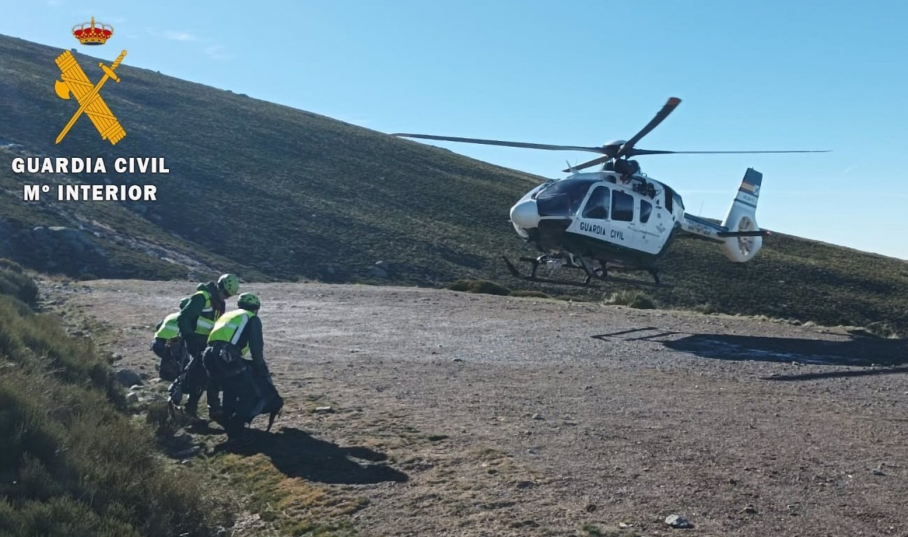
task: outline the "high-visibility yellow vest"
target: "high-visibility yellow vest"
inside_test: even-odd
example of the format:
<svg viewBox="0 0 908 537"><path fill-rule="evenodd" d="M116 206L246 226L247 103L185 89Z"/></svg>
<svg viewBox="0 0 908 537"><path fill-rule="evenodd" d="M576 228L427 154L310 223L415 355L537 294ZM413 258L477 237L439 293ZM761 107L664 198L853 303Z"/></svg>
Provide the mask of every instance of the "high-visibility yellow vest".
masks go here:
<svg viewBox="0 0 908 537"><path fill-rule="evenodd" d="M167 340L175 338L180 335L177 319L179 315L179 312L175 312L165 317L160 327L153 337Z"/></svg>
<svg viewBox="0 0 908 537"><path fill-rule="evenodd" d="M248 322L254 317L255 313L242 309L237 309L224 314L216 321L208 339L208 344L210 345L218 341L226 342L233 345L237 345ZM242 356L246 354L249 348L248 343L241 351Z"/></svg>
<svg viewBox="0 0 908 537"><path fill-rule="evenodd" d="M208 336L211 332L217 319L217 314L212 306L210 293L204 290L196 291L193 296L201 294L205 300L205 305L200 315L197 319L195 330L196 335L197 334Z"/></svg>

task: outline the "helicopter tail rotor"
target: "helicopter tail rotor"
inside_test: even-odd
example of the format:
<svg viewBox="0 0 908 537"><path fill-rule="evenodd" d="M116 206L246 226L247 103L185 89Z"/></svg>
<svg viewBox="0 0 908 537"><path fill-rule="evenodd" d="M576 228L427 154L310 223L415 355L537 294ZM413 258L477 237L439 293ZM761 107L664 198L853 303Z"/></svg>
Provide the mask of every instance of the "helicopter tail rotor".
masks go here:
<svg viewBox="0 0 908 537"><path fill-rule="evenodd" d="M755 214L762 181L762 174L750 167L746 172L736 196L722 225L728 232L718 234L724 236L723 251L728 259L734 262L742 263L750 260L758 253L762 246L762 236L767 233L758 228Z"/></svg>

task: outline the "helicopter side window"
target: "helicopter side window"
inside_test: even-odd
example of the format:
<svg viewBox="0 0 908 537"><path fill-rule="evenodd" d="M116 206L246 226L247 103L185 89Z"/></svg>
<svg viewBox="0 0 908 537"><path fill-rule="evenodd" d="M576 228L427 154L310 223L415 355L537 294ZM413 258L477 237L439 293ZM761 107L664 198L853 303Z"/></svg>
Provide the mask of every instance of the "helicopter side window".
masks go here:
<svg viewBox="0 0 908 537"><path fill-rule="evenodd" d="M634 212L634 198L630 195L618 190L615 190L612 200L612 221L632 221Z"/></svg>
<svg viewBox="0 0 908 537"><path fill-rule="evenodd" d="M652 210L652 204L645 200L640 199L640 223L647 223L651 214Z"/></svg>
<svg viewBox="0 0 908 537"><path fill-rule="evenodd" d="M607 219L610 201L610 192L608 187L600 186L595 188L590 196L583 213L583 218L598 219Z"/></svg>

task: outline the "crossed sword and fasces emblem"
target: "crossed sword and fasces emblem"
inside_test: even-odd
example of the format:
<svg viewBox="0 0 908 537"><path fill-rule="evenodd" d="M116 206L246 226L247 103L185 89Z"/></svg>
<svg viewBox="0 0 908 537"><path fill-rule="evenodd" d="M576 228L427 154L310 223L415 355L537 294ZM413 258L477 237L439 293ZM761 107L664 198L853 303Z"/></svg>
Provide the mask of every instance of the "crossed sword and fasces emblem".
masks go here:
<svg viewBox="0 0 908 537"><path fill-rule="evenodd" d="M92 84L70 51L66 51L55 59L61 73L62 80L55 81L55 92L60 98L68 100L74 95L80 106L56 139L57 145L61 142L83 112L87 114L103 139L109 140L112 145L117 144L127 133L101 97L99 92L108 79L112 79L119 84L120 80L115 71L127 53L124 49L109 68L102 63L99 64L105 74L96 85Z"/></svg>

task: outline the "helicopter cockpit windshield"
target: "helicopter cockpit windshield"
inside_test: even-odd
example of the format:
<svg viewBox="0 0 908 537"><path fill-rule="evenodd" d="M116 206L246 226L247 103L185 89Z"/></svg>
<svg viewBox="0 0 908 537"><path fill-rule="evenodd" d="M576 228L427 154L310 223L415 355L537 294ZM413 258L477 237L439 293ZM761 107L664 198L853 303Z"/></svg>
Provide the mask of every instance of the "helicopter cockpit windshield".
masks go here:
<svg viewBox="0 0 908 537"><path fill-rule="evenodd" d="M597 181L588 179L566 179L553 183L536 194L537 208L539 216L574 216L577 212L590 187Z"/></svg>

